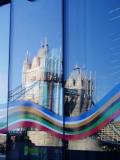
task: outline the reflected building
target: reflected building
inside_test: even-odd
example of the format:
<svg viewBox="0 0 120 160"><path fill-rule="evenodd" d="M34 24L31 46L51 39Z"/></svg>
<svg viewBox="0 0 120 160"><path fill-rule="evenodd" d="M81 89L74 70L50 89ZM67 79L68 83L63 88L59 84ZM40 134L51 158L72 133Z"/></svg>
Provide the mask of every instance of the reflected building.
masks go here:
<svg viewBox="0 0 120 160"><path fill-rule="evenodd" d="M26 56L23 66L22 79L22 88L25 88L25 92L22 96L21 99L28 100L30 100L52 111L57 114L62 115L62 70L62 66L61 51L57 49L52 49L50 52L47 41L45 40L44 44L42 44L40 50L39 50L37 55L30 61L28 50Z"/></svg>
<svg viewBox="0 0 120 160"><path fill-rule="evenodd" d="M67 80L65 84L65 115L68 116L78 116L83 113L87 111L93 106L94 106L94 100L93 102L94 96L94 81L93 76L91 79L91 75L90 72L87 76L87 73L83 70L81 69L77 66L75 66L73 70ZM116 120L111 122L103 128L96 134L95 134L92 136L75 141L69 141L68 143L68 147L69 149L84 150L109 151L113 150L116 151L120 151L119 142L120 144L120 124L119 120Z"/></svg>
<svg viewBox="0 0 120 160"><path fill-rule="evenodd" d="M93 102L94 96L94 87L95 83L94 76L92 76L90 72L88 74L84 69L80 68L76 65L73 69L71 73L65 83L65 115L68 116L78 116L87 111L94 105L94 100ZM74 141L68 141L68 149L83 150L101 150L96 140L91 136L89 137Z"/></svg>
<svg viewBox="0 0 120 160"><path fill-rule="evenodd" d="M63 100L62 77L62 58L60 49L51 49L50 51L48 44L46 39L41 46L37 54L31 60L28 50L23 64L22 77L22 82L21 91L16 94L16 90L14 95L17 95L18 99L25 100L29 100L42 106L55 113L59 115L63 115ZM64 95L64 110L65 116L77 116L89 110L94 104L93 98L94 96L94 78L92 75L76 65L73 69L68 78L65 82ZM86 150L90 150L92 145L93 146L92 150L102 150L98 144L99 141L103 142L108 140L105 139L108 132L111 137L109 137L113 140L119 141L118 130L114 121L114 124L111 123L104 128L94 137L90 137L83 139L75 141L68 141L68 149L85 149L85 145L88 143ZM61 146L63 141L41 130L40 131L30 128L27 134L33 143L38 146ZM13 95L11 101L16 99Z"/></svg>
<svg viewBox="0 0 120 160"><path fill-rule="evenodd" d="M41 46L38 52L35 57L31 60L30 59L28 50L23 64L22 79L22 90L24 91L20 99L25 100L29 100L34 102L38 104L59 115L62 115L63 111L62 100L63 95L62 84L62 60L61 49L52 49L50 50L46 39L43 44ZM32 142L33 143L38 146L61 146L62 144L61 140L41 130L41 131L36 130L31 128L27 133L27 134Z"/></svg>
<svg viewBox="0 0 120 160"><path fill-rule="evenodd" d="M29 100L30 100L48 109L57 114L62 115L63 111L63 109L62 102L63 104L62 96L63 98L62 89L62 62L60 50L56 49L54 49L50 50L47 41L46 41L41 45L40 49L35 57L31 60L30 60L29 56L29 52L27 51L25 59L23 64L22 81L22 86L23 90L25 87L25 91L23 94L20 99ZM89 109L93 102L93 80L90 73L88 74L77 66L76 65L68 78L65 83L65 90L64 88L65 94L65 103L64 107L65 111L65 116L72 116L79 115ZM37 145L48 145L46 146L53 145L60 146L62 142L58 139L48 134L43 131L28 131L28 134L33 143Z"/></svg>
<svg viewBox="0 0 120 160"><path fill-rule="evenodd" d="M94 104L93 99L94 80L91 77L91 73L87 74L87 72L81 69L76 65L68 78L65 84L65 112L66 116L75 116L79 115L84 112L90 109L90 107Z"/></svg>

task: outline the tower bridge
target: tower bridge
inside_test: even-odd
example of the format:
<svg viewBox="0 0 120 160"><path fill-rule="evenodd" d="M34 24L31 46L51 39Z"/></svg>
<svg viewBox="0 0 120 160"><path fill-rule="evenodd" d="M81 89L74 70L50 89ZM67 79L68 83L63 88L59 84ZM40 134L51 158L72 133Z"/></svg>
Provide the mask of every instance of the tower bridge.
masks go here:
<svg viewBox="0 0 120 160"><path fill-rule="evenodd" d="M9 92L9 96L8 101L11 102L21 99L22 99L23 95L24 95L32 89L37 85L39 81L37 81L35 82L28 87L22 87L22 85L20 85L14 89Z"/></svg>
<svg viewBox="0 0 120 160"><path fill-rule="evenodd" d="M114 121L110 123L99 132L98 131L96 138L97 136L97 139L100 143L101 145L105 146L109 145L107 146L116 146L116 145L120 146L120 122L118 121ZM25 94L34 88L39 82L40 81L36 81L27 88L22 88L22 85L20 85L14 89L9 92L9 102L12 102L17 100L22 99L23 95ZM78 90L76 89L69 89L65 88L64 93L64 94L68 96L68 95L75 96L80 96L80 94Z"/></svg>
<svg viewBox="0 0 120 160"><path fill-rule="evenodd" d="M22 84L21 84L14 89L9 91L9 96L8 99L9 97L8 101L11 102L21 99L22 99L23 96L28 92L38 85L38 83L41 81L37 81L33 82L30 86L26 87L22 87ZM67 95L76 96L80 96L80 90L74 89L69 89L65 88L64 90L64 94Z"/></svg>
<svg viewBox="0 0 120 160"><path fill-rule="evenodd" d="M37 104L43 106L58 115L63 115L63 107L65 112L65 116L78 116L87 111L92 107L94 98L94 79L91 74L80 68L76 65L67 80L65 82L64 91L63 93L62 76L62 62L60 54L60 50L56 50L50 51L50 49L48 49L48 44L46 40L38 52L38 54L31 60L30 60L28 50L23 64L22 77L22 84L21 84L14 89L10 91L9 92L9 96L8 101L11 102L19 100L30 100ZM95 137L97 140L98 138L100 142L108 142L112 144L114 143L118 144L120 140L120 124L111 122L111 123L101 130ZM44 133L40 132L42 133L38 133L39 137L43 137L44 140L45 138L45 131ZM52 137L54 139L52 142L54 141L57 146L58 142ZM52 138L47 134L48 140ZM52 144L47 141L46 144ZM64 108L63 105L63 98L64 100ZM43 142L39 142L42 144L43 146Z"/></svg>

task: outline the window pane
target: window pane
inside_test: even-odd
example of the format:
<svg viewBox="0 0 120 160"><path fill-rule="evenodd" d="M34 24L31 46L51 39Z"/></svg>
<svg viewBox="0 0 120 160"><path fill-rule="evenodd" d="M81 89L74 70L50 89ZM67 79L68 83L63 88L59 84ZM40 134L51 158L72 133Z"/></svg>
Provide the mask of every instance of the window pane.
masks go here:
<svg viewBox="0 0 120 160"><path fill-rule="evenodd" d="M10 9L10 5L8 4L6 5L0 6L0 58L1 56L0 61L0 158L3 157L5 157L6 147L6 141L7 123L7 106L8 88L8 71L9 53L9 25Z"/></svg>
<svg viewBox="0 0 120 160"><path fill-rule="evenodd" d="M51 0L53 1L45 0L41 0L31 1L23 0L19 1L15 0L16 1L12 1L12 27L10 60L11 64L10 69L10 74L9 81L10 79L9 104L9 115L8 119L9 123L9 131L11 139L15 145L15 150L20 153L20 159L31 157L32 158L36 157L38 158L45 159L49 157L48 159L61 159L62 153L62 141L61 139L63 135L62 122L62 111L62 71L62 4L61 0ZM29 152L28 150L28 146L29 144ZM24 148L20 148L21 145ZM12 149L11 153L14 152Z"/></svg>
<svg viewBox="0 0 120 160"><path fill-rule="evenodd" d="M119 103L119 92L120 84L119 86L120 80L119 76L120 72L119 69L120 65L119 61L120 29L120 8L119 10L120 3L119 1L109 0L89 0L77 0L73 1L71 0L67 0L65 7L65 24L66 22L65 31L65 60L65 101L65 113L67 117L66 120L66 138L68 141L68 149L72 150L76 150L109 151L119 151L120 132Z"/></svg>

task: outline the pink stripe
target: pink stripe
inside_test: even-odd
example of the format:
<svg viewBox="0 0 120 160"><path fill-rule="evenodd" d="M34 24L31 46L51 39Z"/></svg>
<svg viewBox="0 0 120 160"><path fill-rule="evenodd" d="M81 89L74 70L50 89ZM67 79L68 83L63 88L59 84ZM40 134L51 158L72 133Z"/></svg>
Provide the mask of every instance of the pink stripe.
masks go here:
<svg viewBox="0 0 120 160"><path fill-rule="evenodd" d="M26 127L24 128L30 127L39 129L41 132L41 130L47 132L52 135L58 138L64 139L63 138L63 134L60 134L51 130L48 128L41 125L37 124L34 122L29 122L23 121L25 122L19 122L8 127L10 128L8 129L9 131L16 128L20 128L24 127L22 128Z"/></svg>
<svg viewBox="0 0 120 160"><path fill-rule="evenodd" d="M7 128L3 128L5 129L0 129L0 134L6 134L7 132Z"/></svg>
<svg viewBox="0 0 120 160"><path fill-rule="evenodd" d="M93 129L82 134L74 135L66 135L64 139L67 140L76 140L88 137L89 136L94 134L100 130L104 127L111 121L120 115L120 108L119 110L106 120L100 124L100 125Z"/></svg>
<svg viewBox="0 0 120 160"><path fill-rule="evenodd" d="M76 140L88 137L89 136L94 134L100 130L104 127L111 121L120 115L120 109L110 117L100 124L100 125L93 129L84 133L76 135L64 135L51 130L48 128L41 125L37 124L34 122L29 122L23 121L25 122L19 122L10 126L9 127L9 131L16 128L20 128L25 127L25 128L29 127L36 128L43 131L47 132L56 137L59 138L66 140ZM3 129L3 133L2 130L0 130L0 134L2 132L3 134L4 130Z"/></svg>

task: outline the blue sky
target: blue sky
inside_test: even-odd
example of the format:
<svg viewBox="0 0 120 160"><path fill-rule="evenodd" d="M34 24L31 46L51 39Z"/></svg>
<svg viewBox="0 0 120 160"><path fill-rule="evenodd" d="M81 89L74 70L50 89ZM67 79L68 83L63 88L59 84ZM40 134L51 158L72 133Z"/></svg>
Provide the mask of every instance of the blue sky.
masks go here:
<svg viewBox="0 0 120 160"><path fill-rule="evenodd" d="M62 44L61 39L62 41L62 11L61 0L52 0L52 4L50 0L43 0L32 2L30 2L25 0L22 0L18 1L13 1L12 27L11 48L11 78L10 80L11 84L10 88L13 88L17 86L21 83L22 77L22 66L25 56L27 50L29 50L31 59L36 55L40 47L41 43L41 39L43 39L47 37L50 49L51 48L60 48ZM18 75L19 72L19 77Z"/></svg>
<svg viewBox="0 0 120 160"><path fill-rule="evenodd" d="M93 75L96 74L96 87L95 96L97 101L102 98L115 84L120 82L120 70L119 72L120 63L118 61L120 58L120 54L114 54L120 51L120 42L118 37L120 36L120 17L117 19L111 21L111 18L115 17L120 15L120 0L77 0L71 1L73 0L67 0L66 11L66 40L67 38L66 45L66 49L65 64L67 64L65 68L67 77L76 63L81 67L85 66L84 67L87 71L91 71ZM110 35L116 32L114 37ZM111 52L111 50L114 46L114 48ZM114 39L115 37L116 41Z"/></svg>
<svg viewBox="0 0 120 160"><path fill-rule="evenodd" d="M7 93L8 77L8 56L9 40L9 5L5 5L5 6L0 7L0 104L3 103L5 103L7 100Z"/></svg>
<svg viewBox="0 0 120 160"><path fill-rule="evenodd" d="M96 100L98 100L104 96L116 83L120 82L120 74L119 70L120 66L119 63L120 55L119 53L120 49L119 45L120 45L119 39L120 33L119 29L120 27L120 18L119 20L120 10L120 1L118 0L66 0L66 20L65 35L67 39L65 43L66 50L64 58L65 62L65 66L64 70L66 79L76 63L79 67L84 67L88 71L90 71L94 74L96 74ZM50 48L60 48L62 43L62 11L61 0L51 0L42 0L33 2L29 2L25 0L16 1L13 1L12 20L11 53L11 76L10 80L11 84L10 87L13 88L17 86L21 83L22 71L22 66L25 55L27 48L30 52L30 56L31 58L38 53L37 52L40 47L41 39L47 36ZM9 9L5 6L0 8L0 19L2 20L0 42L0 53L2 57L1 65L0 70L1 77L6 74L7 68L7 59L3 65L3 60L7 54L9 23ZM114 17L118 17L119 18L114 19ZM5 17L7 17L5 22ZM5 41L3 44L3 39ZM4 52L6 54L1 54Z"/></svg>

